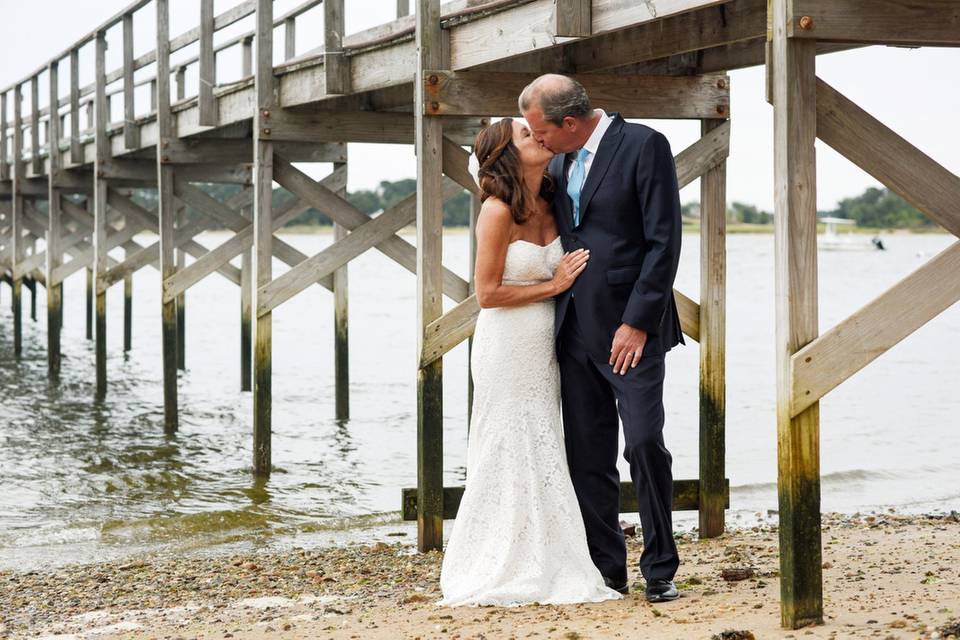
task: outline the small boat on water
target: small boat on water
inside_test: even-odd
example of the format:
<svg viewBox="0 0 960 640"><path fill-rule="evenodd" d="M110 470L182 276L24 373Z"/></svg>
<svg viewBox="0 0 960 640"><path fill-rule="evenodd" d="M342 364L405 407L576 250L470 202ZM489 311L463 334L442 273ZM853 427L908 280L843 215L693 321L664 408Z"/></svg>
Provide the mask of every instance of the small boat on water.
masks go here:
<svg viewBox="0 0 960 640"><path fill-rule="evenodd" d="M886 248L879 236L870 237L850 232L838 233L838 228L844 226L851 228L856 227L856 221L850 219L833 217L818 218L818 222L827 225L824 233L818 235L818 250L837 251L850 250L854 251L885 250Z"/></svg>

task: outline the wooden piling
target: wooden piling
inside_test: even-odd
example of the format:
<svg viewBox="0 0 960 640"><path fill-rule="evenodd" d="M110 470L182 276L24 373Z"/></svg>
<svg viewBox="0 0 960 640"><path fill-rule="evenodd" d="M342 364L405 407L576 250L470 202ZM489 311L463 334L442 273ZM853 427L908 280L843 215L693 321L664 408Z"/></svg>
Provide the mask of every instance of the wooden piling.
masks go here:
<svg viewBox="0 0 960 640"><path fill-rule="evenodd" d="M185 291L176 297L177 327L177 362L178 370L186 371L185 360L185 346L186 342L185 335L185 321L186 293ZM175 261L176 271L179 271L186 267L186 252L179 248L175 253ZM182 228L186 225L186 208L181 206L177 209L176 220L176 227L178 230Z"/></svg>
<svg viewBox="0 0 960 640"><path fill-rule="evenodd" d="M817 129L816 114L815 41L789 38L787 32L791 6L789 0L772 0L772 39L771 55L774 114L775 250L777 389L778 469L781 608L781 623L788 629L823 623L820 511L819 428L819 404L815 403L791 419L792 393L790 375L791 355L818 336L815 139Z"/></svg>
<svg viewBox="0 0 960 640"><path fill-rule="evenodd" d="M98 400L105 399L107 388L106 290L103 283L107 268L107 210L108 182L105 178L105 165L111 157L110 143L107 132L108 120L106 88L106 32L99 29L95 35L95 95L94 106L95 129L94 206L94 219L93 242L94 251L93 272L95 319L95 358L96 378L95 395Z"/></svg>
<svg viewBox="0 0 960 640"><path fill-rule="evenodd" d="M268 284L272 277L272 215L273 145L269 137L271 112L277 108L274 102L273 49L273 0L256 0L256 48L255 87L257 111L254 116L254 266L254 289L252 305L254 309L258 308L259 288ZM271 470L271 435L272 313L268 312L263 315L257 314L254 326L253 391L254 395L253 440L253 472L260 477L269 475Z"/></svg>
<svg viewBox="0 0 960 640"><path fill-rule="evenodd" d="M170 104L170 49L168 0L156 0L157 46L157 123L158 133L157 156L158 222L161 278L164 283L176 272L174 251L176 208L174 197L174 169L164 154L164 145L172 145L174 132ZM177 386L178 342L176 300L165 301L161 298L163 385L165 431L169 433L178 431L178 397Z"/></svg>
<svg viewBox="0 0 960 640"><path fill-rule="evenodd" d="M124 276L123 280L124 286L124 323L123 346L123 351L128 352L132 350L132 326L133 308L132 304L133 296L133 274L131 273ZM128 248L124 253L126 258L131 257L131 252Z"/></svg>
<svg viewBox="0 0 960 640"><path fill-rule="evenodd" d="M240 369L241 391L252 391L252 313L254 276L251 249L247 249L242 253L241 262L241 282L240 289L241 301L240 318L241 322L240 343ZM241 51L242 77L247 78L253 75L252 37L247 37L242 40ZM251 207L243 207L241 213L244 217L252 221L253 217Z"/></svg>
<svg viewBox="0 0 960 640"><path fill-rule="evenodd" d="M48 195L48 226L46 238L46 261L45 268L47 303L47 351L48 377L53 381L59 380L61 364L61 346L60 342L62 321L62 285L54 280L54 270L62 263L61 234L61 219L60 194L56 187L55 178L61 166L59 108L55 106L59 101L59 82L58 63L54 61L48 65L50 108Z"/></svg>
<svg viewBox="0 0 960 640"><path fill-rule="evenodd" d="M699 534L701 538L717 537L723 533L725 525L725 504L727 498L725 476L725 302L726 260L725 245L726 223L726 163L722 162L701 176L700 281L700 326L699 447L699 470L700 486L699 515ZM702 120L702 136L727 122L725 120ZM725 83L727 79L717 79Z"/></svg>
<svg viewBox="0 0 960 640"><path fill-rule="evenodd" d="M36 322L37 318L37 307L36 303L37 297L37 282L34 276L29 276L25 281L30 292L30 317L33 322ZM36 246L34 240L31 255L36 255Z"/></svg>
<svg viewBox="0 0 960 640"><path fill-rule="evenodd" d="M12 306L14 332L14 358L19 362L22 352L22 278L18 277L17 266L23 258L23 236L24 200L22 192L24 167L23 158L22 86L18 83L14 88L14 122L12 172L11 242Z"/></svg>
<svg viewBox="0 0 960 640"><path fill-rule="evenodd" d="M252 391L252 325L253 268L251 250L247 249L243 252L241 260L241 279L240 292L241 296L240 315L241 324L240 341L240 369L241 391ZM251 220L252 216L249 208L243 208L242 215Z"/></svg>
<svg viewBox="0 0 960 640"><path fill-rule="evenodd" d="M443 274L442 267L442 124L439 118L426 116L423 101L424 71L443 68L442 40L439 0L417 0L416 21L416 40L418 57L415 81L415 142L417 162L417 267L418 353L422 353L428 325L442 315ZM418 419L417 442L418 484L418 547L420 551L443 548L443 450L442 359L418 369Z"/></svg>
<svg viewBox="0 0 960 640"><path fill-rule="evenodd" d="M93 271L91 267L86 269L85 321L85 336L87 340L93 340ZM88 201L88 206L93 204Z"/></svg>
<svg viewBox="0 0 960 640"><path fill-rule="evenodd" d="M349 354L348 307L348 268L346 264L333 273L334 289L334 334L335 386L335 414L337 420L348 420L350 416L349 399ZM334 242L338 242L347 236L347 230L341 225L334 223ZM334 163L334 169L346 168L347 163ZM346 185L337 194L346 199Z"/></svg>

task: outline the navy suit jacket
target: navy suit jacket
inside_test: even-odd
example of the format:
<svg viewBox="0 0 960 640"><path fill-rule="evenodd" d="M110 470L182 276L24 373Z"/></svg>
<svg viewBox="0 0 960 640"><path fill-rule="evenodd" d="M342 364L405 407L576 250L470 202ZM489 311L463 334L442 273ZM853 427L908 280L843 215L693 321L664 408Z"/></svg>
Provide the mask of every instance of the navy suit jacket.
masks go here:
<svg viewBox="0 0 960 640"><path fill-rule="evenodd" d="M683 341L673 289L681 247L681 215L675 164L669 144L663 135L647 126L626 122L619 113L611 113L613 121L603 135L580 195L580 223L573 228L572 202L567 194L567 170L576 153L559 154L550 161L549 171L555 183L554 212L563 247L567 252L582 248L591 250L588 264L571 288L557 297L555 332L557 338L573 296L577 319L591 357L607 362L615 331L623 323L646 331L649 336L643 354L662 354Z"/></svg>

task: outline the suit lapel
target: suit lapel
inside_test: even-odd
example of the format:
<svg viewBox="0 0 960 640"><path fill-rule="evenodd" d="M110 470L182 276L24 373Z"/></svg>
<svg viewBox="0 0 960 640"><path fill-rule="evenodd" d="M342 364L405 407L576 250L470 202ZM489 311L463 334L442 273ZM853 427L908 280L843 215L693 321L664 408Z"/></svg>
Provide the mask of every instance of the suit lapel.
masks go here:
<svg viewBox="0 0 960 640"><path fill-rule="evenodd" d="M613 119L598 146L597 152L591 163L586 180L581 191L580 206L580 219L581 225L587 214L590 202L597 190L601 181L618 149L622 139L622 128L624 121L618 112L610 115Z"/></svg>

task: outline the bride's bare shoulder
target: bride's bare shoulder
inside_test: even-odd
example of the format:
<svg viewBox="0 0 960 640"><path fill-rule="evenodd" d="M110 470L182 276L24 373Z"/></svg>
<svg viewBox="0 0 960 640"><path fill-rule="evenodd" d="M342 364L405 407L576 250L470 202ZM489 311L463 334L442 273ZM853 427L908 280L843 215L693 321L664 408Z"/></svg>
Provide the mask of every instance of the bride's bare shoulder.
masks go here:
<svg viewBox="0 0 960 640"><path fill-rule="evenodd" d="M486 199L482 204L479 213L478 222L491 224L497 226L508 226L512 225L513 221L509 206L504 202L498 198L491 196Z"/></svg>
<svg viewBox="0 0 960 640"><path fill-rule="evenodd" d="M477 238L488 238L509 239L512 235L514 223L509 206L500 199L493 197L489 197L482 203L479 213L477 223Z"/></svg>

